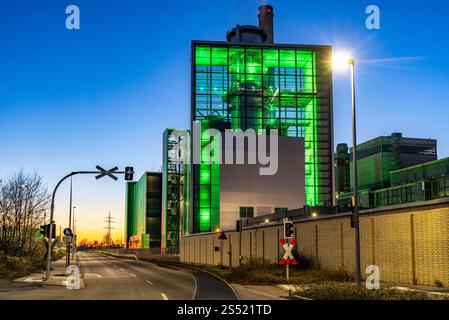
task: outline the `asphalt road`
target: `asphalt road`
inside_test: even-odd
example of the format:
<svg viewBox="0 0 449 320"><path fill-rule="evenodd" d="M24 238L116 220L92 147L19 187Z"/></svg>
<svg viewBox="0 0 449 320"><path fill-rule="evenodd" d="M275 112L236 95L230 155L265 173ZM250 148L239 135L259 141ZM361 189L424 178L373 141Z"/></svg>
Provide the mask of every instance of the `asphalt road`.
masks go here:
<svg viewBox="0 0 449 320"><path fill-rule="evenodd" d="M141 261L121 259L95 253L80 252L79 256L81 271L84 275L85 288L78 290L69 290L64 287L51 286L39 284L21 283L6 281L0 281L0 299L38 299L53 300L68 299L91 300L189 300L196 299L200 300L213 299L238 299L231 289L214 276L198 271L172 266L168 266Z"/></svg>

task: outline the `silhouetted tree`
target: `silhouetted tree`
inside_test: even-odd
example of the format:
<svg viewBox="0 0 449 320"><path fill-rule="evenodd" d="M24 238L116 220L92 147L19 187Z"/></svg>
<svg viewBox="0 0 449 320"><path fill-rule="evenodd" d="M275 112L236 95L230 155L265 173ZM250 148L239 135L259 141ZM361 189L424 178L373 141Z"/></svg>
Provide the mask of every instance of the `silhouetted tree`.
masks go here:
<svg viewBox="0 0 449 320"><path fill-rule="evenodd" d="M21 170L4 180L0 180L0 251L7 255L26 255L30 256L36 253L36 250L41 249L42 244L39 240L39 227L43 221L44 212L48 209L49 201L50 197L47 189L43 184L42 179L36 172L32 174L26 174Z"/></svg>

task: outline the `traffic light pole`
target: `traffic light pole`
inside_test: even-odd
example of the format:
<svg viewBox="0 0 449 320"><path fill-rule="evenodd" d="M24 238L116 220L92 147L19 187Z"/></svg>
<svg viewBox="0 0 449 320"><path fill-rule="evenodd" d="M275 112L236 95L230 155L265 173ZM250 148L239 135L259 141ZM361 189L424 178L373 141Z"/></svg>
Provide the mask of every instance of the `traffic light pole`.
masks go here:
<svg viewBox="0 0 449 320"><path fill-rule="evenodd" d="M72 183L72 179L71 177L70 184L70 196L69 215L69 229L71 229L72 208L72 187L73 187ZM66 266L67 268L70 264L70 258L71 242L68 242L66 246Z"/></svg>
<svg viewBox="0 0 449 320"><path fill-rule="evenodd" d="M73 176L81 174L92 174L97 175L96 179L98 179L104 176L109 176L115 180L118 179L113 175L118 174L132 175L130 176L132 177L133 170L129 171L128 170L124 171L115 171L119 168L110 169L112 170L107 171L97 166L100 171L82 171L72 172L63 177L57 184L53 191L52 195L50 213L50 226L53 224L54 214L54 206L55 196L58 189L62 183L67 179ZM54 234L53 233L53 229L50 227L49 236L48 242L49 244L48 248L47 259L46 272L44 280L46 281L50 279L51 261L52 246Z"/></svg>
<svg viewBox="0 0 449 320"><path fill-rule="evenodd" d="M294 226L292 221L290 221L287 217L285 218L284 219L284 239L287 243L287 244L289 243L289 239L291 239L293 235L293 228ZM287 263L286 266L286 280L289 281L289 263Z"/></svg>

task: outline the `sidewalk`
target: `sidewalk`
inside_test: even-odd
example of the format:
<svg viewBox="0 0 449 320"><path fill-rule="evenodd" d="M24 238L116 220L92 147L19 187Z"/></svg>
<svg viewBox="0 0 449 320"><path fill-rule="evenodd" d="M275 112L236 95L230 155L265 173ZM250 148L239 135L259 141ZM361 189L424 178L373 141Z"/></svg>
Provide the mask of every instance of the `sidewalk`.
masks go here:
<svg viewBox="0 0 449 320"><path fill-rule="evenodd" d="M44 285L57 286L61 286L66 287L67 279L70 275L66 271L66 256L58 260L51 263L50 280L44 281L45 276L45 272L37 273L32 274L28 276L20 278L14 280L15 282L30 283L36 283ZM84 287L84 280L81 272L80 275L80 289ZM79 265L77 256L75 256L72 265L78 266Z"/></svg>
<svg viewBox="0 0 449 320"><path fill-rule="evenodd" d="M417 286L419 285L413 286L412 285L406 286L387 286L388 288L400 291L407 292L412 292L425 294L430 297L432 296L439 297L437 296L449 298L449 288L440 288L428 286ZM314 300L300 295L301 289L306 289L308 285L293 285L281 284L276 286L285 291L286 295L294 297L298 299L305 300Z"/></svg>
<svg viewBox="0 0 449 320"><path fill-rule="evenodd" d="M287 300L289 295L288 292L276 286L264 285L244 285L232 283L230 285L232 286L239 296L241 300Z"/></svg>
<svg viewBox="0 0 449 320"><path fill-rule="evenodd" d="M414 286L410 285L411 286L397 286L391 287L397 290L404 291L409 291L414 292L425 293L429 295L441 296L445 296L449 297L449 288L441 288L426 286L417 286L419 285Z"/></svg>

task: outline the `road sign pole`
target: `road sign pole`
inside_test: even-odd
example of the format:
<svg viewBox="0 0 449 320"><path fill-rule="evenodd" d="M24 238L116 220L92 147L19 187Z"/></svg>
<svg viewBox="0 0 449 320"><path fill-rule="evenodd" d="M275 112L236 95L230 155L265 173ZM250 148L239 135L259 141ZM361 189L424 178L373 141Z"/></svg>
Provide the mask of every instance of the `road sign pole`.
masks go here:
<svg viewBox="0 0 449 320"><path fill-rule="evenodd" d="M220 239L220 267L223 268L223 250L224 252L223 240Z"/></svg>
<svg viewBox="0 0 449 320"><path fill-rule="evenodd" d="M242 264L242 230L243 226L241 218L238 223L239 223L239 255L239 266L243 265Z"/></svg>
<svg viewBox="0 0 449 320"><path fill-rule="evenodd" d="M286 278L288 282L289 280L289 264L286 264Z"/></svg>

